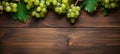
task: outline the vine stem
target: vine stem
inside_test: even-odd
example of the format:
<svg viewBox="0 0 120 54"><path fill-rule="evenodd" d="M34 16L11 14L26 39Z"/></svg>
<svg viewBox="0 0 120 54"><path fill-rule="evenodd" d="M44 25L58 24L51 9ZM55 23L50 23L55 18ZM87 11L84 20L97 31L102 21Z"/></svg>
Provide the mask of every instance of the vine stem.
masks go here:
<svg viewBox="0 0 120 54"><path fill-rule="evenodd" d="M77 5L79 1L83 1L81 0L77 0L75 3L75 7Z"/></svg>

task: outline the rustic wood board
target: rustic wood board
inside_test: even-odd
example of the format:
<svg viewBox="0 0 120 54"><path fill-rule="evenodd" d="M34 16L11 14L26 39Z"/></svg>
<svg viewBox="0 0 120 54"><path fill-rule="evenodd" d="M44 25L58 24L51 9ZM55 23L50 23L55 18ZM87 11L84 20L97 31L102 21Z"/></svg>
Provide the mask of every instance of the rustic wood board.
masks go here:
<svg viewBox="0 0 120 54"><path fill-rule="evenodd" d="M0 54L120 54L120 28L0 28L0 49L1 53Z"/></svg>
<svg viewBox="0 0 120 54"><path fill-rule="evenodd" d="M13 27L20 27L18 28L31 27L33 28L40 27L44 28L47 27L45 28L54 27L52 28L56 27L120 27L120 13L119 15L120 11L120 10L118 11L114 12L116 13L111 13L110 15L105 17L103 16L101 16L98 14L91 16L84 11L82 11L81 15L80 15L76 24L74 24L74 26L71 25L67 20L65 16L64 14L64 16L60 15L58 15L52 11L49 11L46 17L44 18L46 19L39 20L41 19L37 19L30 17L30 18L26 23L22 23L18 21L14 20L12 20L10 16L6 14L6 16L4 15L0 15L0 26L1 28L8 27L6 28Z"/></svg>

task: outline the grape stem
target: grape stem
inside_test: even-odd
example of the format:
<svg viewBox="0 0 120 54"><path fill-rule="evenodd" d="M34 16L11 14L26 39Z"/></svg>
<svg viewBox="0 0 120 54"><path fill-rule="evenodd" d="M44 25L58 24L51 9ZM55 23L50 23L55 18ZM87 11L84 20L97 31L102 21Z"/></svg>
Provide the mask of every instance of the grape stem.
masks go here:
<svg viewBox="0 0 120 54"><path fill-rule="evenodd" d="M75 7L77 5L79 1L83 1L81 0L77 0L75 3Z"/></svg>

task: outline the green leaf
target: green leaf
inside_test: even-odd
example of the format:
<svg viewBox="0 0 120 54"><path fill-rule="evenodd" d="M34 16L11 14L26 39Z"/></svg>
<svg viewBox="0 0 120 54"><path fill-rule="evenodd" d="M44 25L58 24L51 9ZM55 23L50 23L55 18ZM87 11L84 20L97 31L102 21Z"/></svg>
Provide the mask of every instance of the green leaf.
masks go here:
<svg viewBox="0 0 120 54"><path fill-rule="evenodd" d="M25 3L18 3L17 12L13 14L13 19L17 19L21 21L22 22L26 22L28 18L28 14L29 15L27 10L26 7Z"/></svg>
<svg viewBox="0 0 120 54"><path fill-rule="evenodd" d="M92 13L96 10L98 2L100 1L98 0L83 0L84 9L89 12Z"/></svg>
<svg viewBox="0 0 120 54"><path fill-rule="evenodd" d="M106 16L111 12L109 10L103 7L101 9L103 12L104 16Z"/></svg>

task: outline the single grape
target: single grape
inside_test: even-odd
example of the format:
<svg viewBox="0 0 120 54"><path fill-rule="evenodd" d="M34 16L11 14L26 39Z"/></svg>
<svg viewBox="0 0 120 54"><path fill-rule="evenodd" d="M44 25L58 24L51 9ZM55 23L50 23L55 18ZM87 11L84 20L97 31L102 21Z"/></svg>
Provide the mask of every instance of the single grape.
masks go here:
<svg viewBox="0 0 120 54"><path fill-rule="evenodd" d="M27 4L27 5L32 6L33 4L33 3L29 1Z"/></svg>
<svg viewBox="0 0 120 54"><path fill-rule="evenodd" d="M105 8L109 8L109 4L105 4Z"/></svg>
<svg viewBox="0 0 120 54"><path fill-rule="evenodd" d="M80 14L77 10L75 13L76 17L77 16Z"/></svg>
<svg viewBox="0 0 120 54"><path fill-rule="evenodd" d="M24 2L28 2L28 0L24 0Z"/></svg>
<svg viewBox="0 0 120 54"><path fill-rule="evenodd" d="M11 5L7 2L6 2L2 5L7 6Z"/></svg>
<svg viewBox="0 0 120 54"><path fill-rule="evenodd" d="M53 0L48 0L51 2L53 2Z"/></svg>
<svg viewBox="0 0 120 54"><path fill-rule="evenodd" d="M70 17L75 17L75 15L72 11L72 13L70 13Z"/></svg>
<svg viewBox="0 0 120 54"><path fill-rule="evenodd" d="M33 11L32 14L32 16L35 16L37 12L35 11Z"/></svg>
<svg viewBox="0 0 120 54"><path fill-rule="evenodd" d="M71 23L75 23L75 19L73 18L71 18L70 21Z"/></svg>
<svg viewBox="0 0 120 54"><path fill-rule="evenodd" d="M61 14L63 10L60 6L59 9L58 13Z"/></svg>
<svg viewBox="0 0 120 54"><path fill-rule="evenodd" d="M64 4L61 5L62 9L66 9L66 5Z"/></svg>
<svg viewBox="0 0 120 54"><path fill-rule="evenodd" d="M40 7L45 7L44 4L45 3L40 3Z"/></svg>
<svg viewBox="0 0 120 54"><path fill-rule="evenodd" d="M62 0L62 3L67 4L68 2L68 0Z"/></svg>
<svg viewBox="0 0 120 54"><path fill-rule="evenodd" d="M25 7L29 10L31 8L30 5L28 5Z"/></svg>
<svg viewBox="0 0 120 54"><path fill-rule="evenodd" d="M57 5L58 2L55 0L53 0L52 4L53 2L53 5Z"/></svg>
<svg viewBox="0 0 120 54"><path fill-rule="evenodd" d="M12 3L14 4L11 4L12 9L13 8L17 8L17 4L16 3Z"/></svg>
<svg viewBox="0 0 120 54"><path fill-rule="evenodd" d="M68 12L71 13L72 11L72 9L69 9Z"/></svg>
<svg viewBox="0 0 120 54"><path fill-rule="evenodd" d="M56 7L55 10L55 12L59 12L59 7Z"/></svg>
<svg viewBox="0 0 120 54"><path fill-rule="evenodd" d="M104 0L105 3L109 3L111 1L109 0Z"/></svg>
<svg viewBox="0 0 120 54"><path fill-rule="evenodd" d="M74 12L77 11L76 7L72 7L72 11Z"/></svg>
<svg viewBox="0 0 120 54"><path fill-rule="evenodd" d="M34 2L36 0L31 0L28 2Z"/></svg>
<svg viewBox="0 0 120 54"><path fill-rule="evenodd" d="M46 8L42 8L42 10L40 10L44 13L47 13L47 9Z"/></svg>
<svg viewBox="0 0 120 54"><path fill-rule="evenodd" d="M42 11L40 14L41 17L45 17L45 15Z"/></svg>
<svg viewBox="0 0 120 54"><path fill-rule="evenodd" d="M76 6L76 10L79 11L82 9L78 6Z"/></svg>
<svg viewBox="0 0 120 54"><path fill-rule="evenodd" d="M39 5L36 9L37 12L40 12L41 11L41 7Z"/></svg>
<svg viewBox="0 0 120 54"><path fill-rule="evenodd" d="M46 1L46 5L49 6L50 6L50 1Z"/></svg>
<svg viewBox="0 0 120 54"><path fill-rule="evenodd" d="M18 9L14 8L13 7L12 12L17 12L17 10Z"/></svg>
<svg viewBox="0 0 120 54"><path fill-rule="evenodd" d="M110 4L112 8L115 8L116 7L116 3L112 3Z"/></svg>
<svg viewBox="0 0 120 54"><path fill-rule="evenodd" d="M71 17L69 12L67 15L67 18L70 18Z"/></svg>
<svg viewBox="0 0 120 54"><path fill-rule="evenodd" d="M38 13L35 14L36 18L40 18L40 14Z"/></svg>
<svg viewBox="0 0 120 54"><path fill-rule="evenodd" d="M40 3L40 1L39 0L35 0L34 3L35 5L39 5Z"/></svg>
<svg viewBox="0 0 120 54"><path fill-rule="evenodd" d="M5 10L8 12L9 12L13 9L9 6L6 6Z"/></svg>

